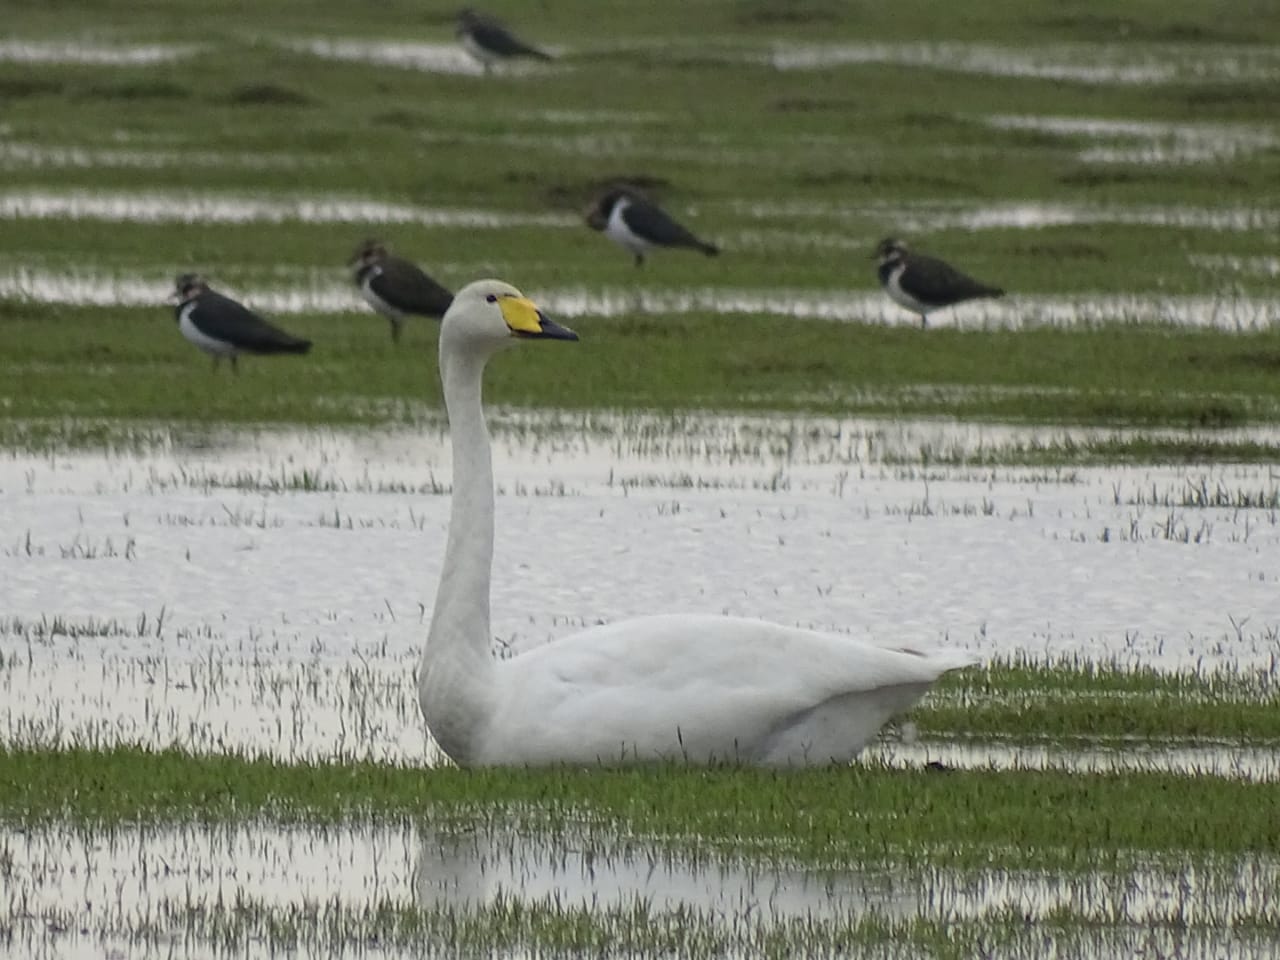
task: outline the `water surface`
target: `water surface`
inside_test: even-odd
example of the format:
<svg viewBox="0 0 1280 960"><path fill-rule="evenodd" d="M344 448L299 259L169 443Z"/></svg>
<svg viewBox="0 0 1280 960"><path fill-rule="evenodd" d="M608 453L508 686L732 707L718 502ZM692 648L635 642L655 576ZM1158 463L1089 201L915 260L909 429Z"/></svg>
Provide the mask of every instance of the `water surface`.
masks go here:
<svg viewBox="0 0 1280 960"><path fill-rule="evenodd" d="M620 416L495 412L492 422L498 490L492 624L496 648L524 649L603 621L667 610L748 616L838 631L874 641L961 646L984 656L1061 657L1173 669L1274 669L1280 646L1274 586L1280 552L1280 479L1268 463L1169 467L1041 468L947 466L965 452L1102 437L1106 431L1035 430L926 420L897 423L806 417ZM413 673L429 618L448 519L451 462L444 425L436 420L413 432L267 431L245 435L170 434L169 444L130 452L5 453L0 459L0 705L0 739L27 743L116 742L269 753L288 758L338 755L417 763L430 754L419 719ZM1274 431L1238 435L1275 443ZM1008 764L1036 763L1031 753L1009 757Z"/></svg>
<svg viewBox="0 0 1280 960"><path fill-rule="evenodd" d="M46 957L161 956L179 947L186 956L250 947L313 956L399 956L411 942L417 954L456 955L467 918L504 918L514 909L551 918L581 910L606 932L637 908L659 927L677 919L681 938L713 934L737 956L754 952L762 927L791 929L791 936L839 941L840 931L863 920L986 923L1008 933L1008 913L1031 925L1070 915L1079 926L1079 956L1110 956L1107 943L1197 943L1219 956L1259 957L1279 945L1275 932L1280 916L1280 871L1273 861L1251 857L1218 865L1138 864L1126 869L1057 874L1001 869L965 871L889 864L849 870L768 865L704 855L684 858L643 839L612 840L582 824L567 824L577 839L523 830L493 818L477 829L434 827L428 823L350 824L317 828L249 824L132 826L102 830L56 825L0 829L0 849L6 853L6 883L0 905L0 926L8 931L0 955ZM416 914L422 924L405 933L400 921ZM887 938L884 956L909 956ZM1016 935L999 956L1044 956L1012 950Z"/></svg>
<svg viewBox="0 0 1280 960"><path fill-rule="evenodd" d="M161 169L179 167L194 167L220 169L234 167L249 170L293 169L328 164L328 158L283 153L249 152L238 153L196 150L148 150L117 147L96 147L31 143L0 138L0 167L13 170L82 169Z"/></svg>
<svg viewBox="0 0 1280 960"><path fill-rule="evenodd" d="M94 66L113 66L130 67L163 64L190 58L202 50L201 46L193 44L106 44L65 39L51 40L24 40L13 38L0 41L0 62L9 62L41 65L48 64L82 64Z"/></svg>
<svg viewBox="0 0 1280 960"><path fill-rule="evenodd" d="M1105 224L1211 230L1229 232L1280 229L1280 211L1261 206L1196 207L1172 205L1118 205L1038 201L983 202L980 206L958 201L889 204L844 205L839 203L806 201L753 201L734 204L734 210L763 220L806 219L847 221L849 217L876 218L886 225L906 233L956 229L977 231L992 229L1036 229L1058 226Z"/></svg>
<svg viewBox="0 0 1280 960"><path fill-rule="evenodd" d="M0 217L25 219L95 220L111 222L162 223L301 223L410 224L429 227L459 227L491 229L515 226L563 227L580 225L578 218L560 214L525 214L483 210L390 203L374 199L333 195L257 197L202 192L89 190L13 190L0 192Z"/></svg>
<svg viewBox="0 0 1280 960"><path fill-rule="evenodd" d="M1261 80L1280 76L1280 57L1273 49L1248 46L1140 46L1132 44L1069 44L1016 47L944 41L928 43L777 43L764 61L778 70L821 70L853 65L878 64L1033 80L1052 80L1099 85L1154 85L1180 81L1201 83L1228 80Z"/></svg>
<svg viewBox="0 0 1280 960"><path fill-rule="evenodd" d="M1120 120L1108 118L1034 115L994 115L983 118L985 122L998 129L1031 130L1095 142L1080 152L1080 159L1088 163L1129 163L1133 164L1194 163L1228 161L1277 147L1278 139L1273 129L1256 125L1213 123L1175 123L1144 120Z"/></svg>
<svg viewBox="0 0 1280 960"><path fill-rule="evenodd" d="M327 59L363 63L433 73L476 76L485 76L485 69L455 42L384 41L349 38L288 38L279 42L289 49ZM565 70L564 64L515 59L491 67L491 72L502 75L524 76L540 71ZM545 47L550 52L555 53L555 47Z"/></svg>
<svg viewBox="0 0 1280 960"><path fill-rule="evenodd" d="M566 318L607 318L642 315L675 316L692 313L728 315L768 315L797 319L918 326L919 316L894 305L879 289L853 289L694 287L675 288L598 286L528 287L527 291L548 312ZM1013 295L994 301L976 301L930 313L930 325L979 329L1017 329L1044 326L1064 327L1118 324L1152 324L1236 331L1266 330L1280 317L1280 299L1251 296L1150 296L1136 295ZM136 273L5 265L0 261L0 298L80 306L160 307L172 291L173 272ZM289 285L242 285L211 275L210 280L218 290L268 314L369 312L340 264L329 270L296 270ZM1268 273L1267 259L1200 258L1196 263L1202 270ZM461 264L439 263L429 266L439 276L458 275L465 269ZM869 273L864 282L874 283Z"/></svg>

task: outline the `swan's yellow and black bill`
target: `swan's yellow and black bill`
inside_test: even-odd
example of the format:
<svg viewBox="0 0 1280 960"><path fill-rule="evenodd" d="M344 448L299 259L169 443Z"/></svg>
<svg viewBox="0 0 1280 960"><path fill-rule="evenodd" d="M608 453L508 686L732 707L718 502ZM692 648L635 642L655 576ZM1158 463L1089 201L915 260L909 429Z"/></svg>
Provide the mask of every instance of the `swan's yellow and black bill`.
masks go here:
<svg viewBox="0 0 1280 960"><path fill-rule="evenodd" d="M506 323L514 335L523 338L541 338L574 341L578 340L578 336L575 332L552 321L539 311L533 302L524 297L506 296L499 298L498 303Z"/></svg>

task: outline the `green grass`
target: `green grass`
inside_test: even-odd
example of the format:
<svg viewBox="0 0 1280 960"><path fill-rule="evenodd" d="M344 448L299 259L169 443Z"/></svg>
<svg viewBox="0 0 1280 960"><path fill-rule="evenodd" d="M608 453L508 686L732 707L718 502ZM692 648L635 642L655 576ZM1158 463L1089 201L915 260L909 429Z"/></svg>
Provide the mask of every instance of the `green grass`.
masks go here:
<svg viewBox="0 0 1280 960"><path fill-rule="evenodd" d="M1043 328L1018 332L938 330L923 338L913 329L761 317L583 320L574 324L584 339L577 345L536 345L492 364L485 397L494 404L584 409L811 411L882 416L936 415L1030 422L1194 428L1235 427L1272 422L1280 413L1280 332L1226 336L1199 331L1134 327L1077 331ZM72 309L0 304L10 376L0 391L6 417L0 437L13 444L96 438L95 423L122 435L164 422L193 429L224 423L371 424L416 422L440 404L432 326L413 326L399 350L389 343L383 322L372 317L297 317L289 326L318 344L307 358L245 358L240 377L212 366L177 335L168 310ZM1014 451L1011 458L1035 463L1133 458L1186 460L1207 456L1263 459L1276 451L1254 441L1212 448L1200 440L1137 438Z"/></svg>
<svg viewBox="0 0 1280 960"><path fill-rule="evenodd" d="M155 311L0 304L0 443L102 442L104 419L142 423L387 423L436 403L430 331L419 329L408 350L389 350L382 321L364 316L353 289L351 315L286 317L285 324L317 339L309 359L252 363L232 388L177 333L162 300L170 276L193 267L231 288L342 281L346 255L366 233L383 234L450 285L497 273L528 289L803 289L832 295L875 289L869 250L878 236L895 231L1020 294L1200 295L1221 302L1280 295L1280 277L1203 265L1218 257L1276 257L1275 231L1104 223L970 232L945 225L906 231L894 210L1044 203L1131 210L1151 206L1244 210L1274 217L1280 209L1274 145L1220 160L1143 166L1082 160L1088 136L992 128L984 117L1011 113L1245 126L1280 139L1267 63L1280 36L1280 13L1241 0L1211 13L1192 0L1040 10L1001 0L949 11L923 1L884 7L827 3L563 4L540 10L494 5L531 37L566 49L560 67L482 78L321 59L279 45L291 37L451 43L450 15L407 0L385 0L374 19L337 0L278 2L265 9L176 1L166 5L21 3L14 34L21 40L84 38L99 43L199 43L195 59L142 67L0 63L7 143L91 154L93 160L9 161L3 193L168 191L261 198L342 194L387 202L575 217L604 181L641 176L678 216L727 248L721 259L661 253L641 272L614 246L579 225L477 229L370 223L147 224L13 217L0 237L0 268L156 277ZM1280 334L1133 329L1118 315L1094 329L956 333L694 314L579 321L586 340L574 356L533 352L494 371L489 396L503 403L568 407L769 409L1151 426L1233 426L1280 421ZM946 42L998 47L1030 59L1187 64L1224 57L1263 63L1259 76L1203 77L1187 66L1175 81L1148 85L1040 79L878 63L779 72L758 61L778 44ZM1158 459L1265 457L1270 447L1201 448L1174 442ZM1144 458L1149 447L1028 454L1031 461Z"/></svg>
<svg viewBox="0 0 1280 960"><path fill-rule="evenodd" d="M1030 959L1042 956L1048 942L1084 957L1118 949L1128 955L1164 941L1211 956L1227 942L1248 944L1262 957L1274 949L1274 915L1265 906L1255 913L1245 906L1226 923L1199 923L1188 933L1187 906L1181 901L1169 904L1167 920L1112 928L1098 921L1109 905L1085 909L1063 907L1042 920L1014 907L979 917L895 917L870 909L826 917L759 919L749 904L733 915L681 907L665 909L640 896L624 904L589 907L548 899L534 904L512 896L476 906L406 904L387 898L354 908L335 900L282 907L266 899L243 895L230 907L197 902L170 907L162 919L138 918L127 929L133 942L168 943L180 931L185 943L208 943L225 952L257 951L323 953L328 956L363 955L369 947L409 952L418 957L519 953L555 956L619 957L676 956L695 958L746 956L785 960L800 956L894 956L958 960L991 954Z"/></svg>
<svg viewBox="0 0 1280 960"><path fill-rule="evenodd" d="M267 816L276 822L327 823L405 817L428 818L433 824L488 831L502 825L553 842L576 841L615 855L637 840L682 856L701 855L831 867L860 862L900 862L922 857L938 865L979 867L994 857L1008 867L1094 870L1105 857L1121 864L1136 856L1280 854L1280 793L1274 785L1150 772L1083 776L1058 772L889 770L873 764L840 769L773 773L742 769L516 770L409 769L375 764L282 763L272 760L121 749L0 752L0 819L21 824L63 819L103 826L138 820L228 822Z"/></svg>
<svg viewBox="0 0 1280 960"><path fill-rule="evenodd" d="M1275 672L1224 670L1207 674L1111 666L1090 661L1047 665L1016 661L996 662L985 668L946 674L928 698L911 713L919 729L925 733L981 739L994 737L1014 745L1039 740L1049 744L1113 745L1123 741L1128 749L1143 749L1142 744L1178 746L1230 743L1266 748L1280 745L1280 680Z"/></svg>

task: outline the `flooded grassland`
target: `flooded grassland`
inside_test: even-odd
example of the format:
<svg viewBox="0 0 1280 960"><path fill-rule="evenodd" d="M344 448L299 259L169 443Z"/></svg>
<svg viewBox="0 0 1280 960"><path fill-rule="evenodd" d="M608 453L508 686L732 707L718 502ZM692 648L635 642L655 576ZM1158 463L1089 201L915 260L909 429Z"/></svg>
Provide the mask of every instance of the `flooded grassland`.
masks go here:
<svg viewBox="0 0 1280 960"><path fill-rule="evenodd" d="M840 953L856 942L878 954L964 956L981 941L1003 956L1037 956L1029 921L1085 956L1148 947L1259 957L1274 948L1276 835L1270 820L1279 734L1274 707L1280 632L1274 609L1278 482L1267 466L1043 468L962 465L976 451L1089 440L1080 431L788 417L638 417L509 411L493 418L499 495L493 630L499 655L549 641L586 625L665 608L759 616L867 637L971 648L990 665L945 683L848 773L770 776L654 770L643 774L465 774L442 767L420 724L413 678L447 526L449 458L442 425L412 433L254 432L127 452L8 453L0 465L4 510L1 735L11 771L0 851L8 880L0 925L19 955L244 951L254 943L315 955L473 951L727 954ZM948 450L956 465L929 464L924 452ZM1098 862L1101 833L1117 846Z"/></svg>
<svg viewBox="0 0 1280 960"><path fill-rule="evenodd" d="M962 7L568 2L495 10L556 58L484 70L454 45L452 19L390 0L372 17L338 3L173 2L156 9L24 4L0 44L0 953L3 957L441 956L1273 957L1280 949L1280 665L1279 208L1274 200L1280 14L1257 4L1082 5L1053 12L1004 0ZM458 771L423 731L413 679L443 553L452 472L434 373L435 325L412 323L397 348L360 299L345 260L365 236L378 236L452 288L486 274L507 277L583 335L573 351L529 351L489 372L498 488L493 620L495 655L511 655L600 622L666 609L755 616L868 638L971 649L984 665L950 676L847 769L819 771ZM233 378L180 338L165 296L188 269L316 344L307 358L246 358ZM879 291L871 248L895 234L1009 293L930 315L930 330ZM616 181L641 187L722 254L658 251L644 267L581 222L584 206Z"/></svg>

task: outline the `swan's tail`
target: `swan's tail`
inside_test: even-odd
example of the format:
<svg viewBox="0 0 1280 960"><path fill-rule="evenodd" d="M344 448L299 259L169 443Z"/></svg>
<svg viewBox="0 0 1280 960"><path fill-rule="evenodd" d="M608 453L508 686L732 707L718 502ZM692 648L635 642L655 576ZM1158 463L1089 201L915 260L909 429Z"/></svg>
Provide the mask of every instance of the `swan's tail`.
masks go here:
<svg viewBox="0 0 1280 960"><path fill-rule="evenodd" d="M983 659L971 651L950 648L946 649L937 649L926 652L927 659L938 667L940 673L973 666L980 664Z"/></svg>
<svg viewBox="0 0 1280 960"><path fill-rule="evenodd" d="M917 649L904 647L901 651L921 658L937 669L938 675L953 670L974 666L982 662L982 658L970 651L950 648Z"/></svg>

